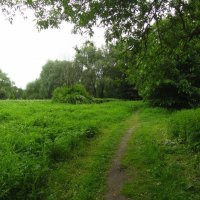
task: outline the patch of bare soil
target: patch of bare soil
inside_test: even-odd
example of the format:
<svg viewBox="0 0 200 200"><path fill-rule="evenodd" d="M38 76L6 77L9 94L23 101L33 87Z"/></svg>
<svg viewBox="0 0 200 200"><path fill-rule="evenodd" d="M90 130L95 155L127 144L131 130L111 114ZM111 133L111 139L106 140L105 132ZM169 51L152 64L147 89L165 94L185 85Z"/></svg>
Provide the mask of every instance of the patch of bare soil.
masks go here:
<svg viewBox="0 0 200 200"><path fill-rule="evenodd" d="M106 200L129 200L123 196L120 192L123 185L127 178L125 171L122 169L121 164L121 159L124 154L126 151L127 145L130 138L134 130L134 128L130 128L125 134L122 139L114 158L110 171L108 177L107 186L108 184L108 191L106 195Z"/></svg>

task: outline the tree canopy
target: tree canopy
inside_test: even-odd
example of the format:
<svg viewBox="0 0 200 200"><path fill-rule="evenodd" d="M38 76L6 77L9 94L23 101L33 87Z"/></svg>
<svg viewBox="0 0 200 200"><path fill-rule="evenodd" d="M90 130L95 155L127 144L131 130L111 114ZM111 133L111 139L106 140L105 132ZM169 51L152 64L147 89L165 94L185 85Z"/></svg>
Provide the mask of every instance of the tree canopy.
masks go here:
<svg viewBox="0 0 200 200"><path fill-rule="evenodd" d="M75 29L86 28L92 33L92 27L95 25L101 25L105 27L107 31L107 39L128 39L133 45L133 41L137 41L146 36L154 23L157 27L159 21L166 18L172 19L171 26L176 26L173 22L173 16L180 18L180 25L181 25L186 37L190 38L200 34L199 25L199 19L200 11L199 13L200 1L184 0L148 0L150 1L136 0L131 1L129 0L101 0L103 1L95 0L59 0L55 1L49 0L15 0L11 1L3 0L0 3L2 12L12 20L12 19L17 10L25 14L25 11L28 7L34 11L37 24L40 28L57 27L63 21L68 21L75 24Z"/></svg>
<svg viewBox="0 0 200 200"><path fill-rule="evenodd" d="M177 26L170 30L170 24L168 19L160 22L159 25L160 29L165 30L168 34L164 36L159 41L157 38L157 31L156 27L152 28L152 31L149 33L147 43L148 49L145 48L138 53L134 58L138 61L132 68L132 75L135 82L139 91L140 95L147 99L151 100L152 104L168 107L192 107L199 104L200 94L200 86L199 82L200 78L200 42L198 37L191 40L186 43L183 32L181 32L179 24L175 21L179 19L174 18L173 20L177 23Z"/></svg>
<svg viewBox="0 0 200 200"><path fill-rule="evenodd" d="M136 86L141 96L156 105L170 107L190 107L200 105L200 87L199 82L200 60L199 56L200 54L200 1L188 0L150 0L146 1L140 0L101 0L59 0L55 1L49 0L26 0L6 1L4 0L0 2L2 11L12 20L13 16L17 10L25 15L25 8L29 8L34 11L37 24L39 28L58 27L62 21L66 21L74 23L74 32L80 31L83 33L86 31L92 35L94 26L103 26L106 31L105 36L108 41L113 41L116 47L120 52L117 57L113 58L111 53L108 57L117 61L118 70L119 74L124 76L118 79L123 80ZM101 63L95 61L96 71L92 68L94 62L82 54L85 50L88 56L96 51L90 53L91 46L85 46L76 57L77 64L81 58L83 64L86 60L91 65L84 64L83 74L87 72L88 78L84 80L84 78L81 79L93 93L96 93L94 83L105 89L105 85L100 82L97 75L108 63L100 61ZM115 88L117 74L114 82L110 82L110 76L104 76L104 83L107 82ZM109 65L109 70L115 73L115 61L113 65Z"/></svg>

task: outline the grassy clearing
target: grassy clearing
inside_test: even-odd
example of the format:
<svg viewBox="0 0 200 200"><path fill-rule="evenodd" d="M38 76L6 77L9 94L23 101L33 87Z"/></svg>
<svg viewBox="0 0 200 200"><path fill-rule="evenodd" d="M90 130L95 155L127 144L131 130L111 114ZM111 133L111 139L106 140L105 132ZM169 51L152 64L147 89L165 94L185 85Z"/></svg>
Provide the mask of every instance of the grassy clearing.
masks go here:
<svg viewBox="0 0 200 200"><path fill-rule="evenodd" d="M181 140L171 137L170 128L172 126L172 120L176 117L177 119L177 113L174 114L162 109L158 109L144 108L140 113L139 126L140 126L134 134L129 144L128 150L122 162L124 167L131 178L125 185L122 192L131 199L138 200L159 200L157 199L166 200L190 200L200 199L200 183L199 179L200 175L200 157L199 153L193 151ZM179 127L176 120L173 123ZM180 112L186 112L185 110ZM186 116L185 113L182 114ZM179 116L179 121L181 120Z"/></svg>
<svg viewBox="0 0 200 200"><path fill-rule="evenodd" d="M95 105L74 105L58 104L47 101L0 101L0 154L1 158L0 163L0 199L84 199L96 199L97 196L100 199L104 189L102 185L105 177L105 169L109 163L109 159L115 146L119 141L121 135L125 127L120 122L128 118L139 105L133 102L128 102L118 101Z"/></svg>

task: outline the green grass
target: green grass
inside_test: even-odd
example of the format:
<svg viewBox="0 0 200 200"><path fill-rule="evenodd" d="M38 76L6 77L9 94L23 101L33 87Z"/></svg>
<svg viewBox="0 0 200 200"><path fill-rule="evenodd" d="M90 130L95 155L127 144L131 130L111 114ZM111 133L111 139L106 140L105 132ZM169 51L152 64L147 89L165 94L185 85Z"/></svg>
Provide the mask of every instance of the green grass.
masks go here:
<svg viewBox="0 0 200 200"><path fill-rule="evenodd" d="M108 171L115 151L123 135L128 128L133 126L137 127L128 145L127 153L123 157L122 164L128 174L129 178L121 192L130 199L139 200L200 200L200 153L197 147L199 131L199 109L180 111L172 113L164 109L147 107L143 102L113 101L100 104L78 105L60 104L49 101L0 101L0 199L5 200L29 200L36 199L59 200L103 200L107 191L106 180ZM187 140L192 136L195 140Z"/></svg>
<svg viewBox="0 0 200 200"><path fill-rule="evenodd" d="M195 150L200 150L200 108L196 109L194 109L178 111L179 112L174 113L170 121L170 130L169 130L172 135L173 136L177 138L191 147Z"/></svg>
<svg viewBox="0 0 200 200"><path fill-rule="evenodd" d="M78 105L58 104L47 101L0 101L0 199L81 199L101 199L105 186L105 181L106 169L108 168L114 149L119 141L122 134L126 127L121 123L131 115L135 109L139 107L141 103L117 101L100 104L84 105Z"/></svg>
<svg viewBox="0 0 200 200"><path fill-rule="evenodd" d="M135 116L129 118L125 121L121 123L116 124L112 126L108 129L103 130L101 135L100 135L94 140L89 144L86 150L83 146L76 154L75 158L68 163L60 164L56 171L51 175L50 186L46 193L50 194L47 198L51 200L56 199L63 200L67 199L74 200L104 200L104 195L107 190L106 182L107 174L108 170L113 159L113 155L117 147L120 140L127 128L132 127ZM66 183L66 176L69 181Z"/></svg>
<svg viewBox="0 0 200 200"><path fill-rule="evenodd" d="M197 152L193 152L185 143L181 142L175 138L171 138L171 135L169 131L175 114L162 109L154 108L143 108L139 114L139 127L133 135L128 146L127 152L123 159L122 163L128 174L129 174L130 180L126 182L122 190L123 194L131 199L138 200L194 200L200 199L200 179L199 181L200 173L200 154Z"/></svg>

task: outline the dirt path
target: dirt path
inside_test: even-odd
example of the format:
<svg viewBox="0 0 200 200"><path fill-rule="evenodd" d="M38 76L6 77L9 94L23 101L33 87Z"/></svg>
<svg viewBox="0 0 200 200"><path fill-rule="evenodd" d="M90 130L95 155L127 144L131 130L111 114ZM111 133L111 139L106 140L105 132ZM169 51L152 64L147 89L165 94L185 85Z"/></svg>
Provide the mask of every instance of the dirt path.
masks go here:
<svg viewBox="0 0 200 200"><path fill-rule="evenodd" d="M122 187L124 183L127 179L125 172L122 168L121 165L121 159L125 152L127 147L127 144L134 130L134 127L128 130L123 137L116 153L108 176L108 183L107 181L108 188L108 192L106 195L106 200L128 200L128 199L121 195L120 192Z"/></svg>

